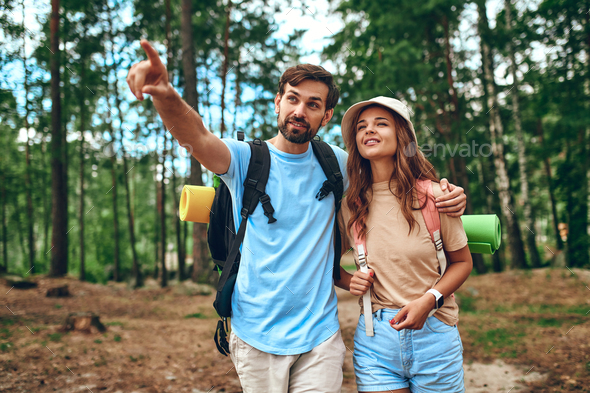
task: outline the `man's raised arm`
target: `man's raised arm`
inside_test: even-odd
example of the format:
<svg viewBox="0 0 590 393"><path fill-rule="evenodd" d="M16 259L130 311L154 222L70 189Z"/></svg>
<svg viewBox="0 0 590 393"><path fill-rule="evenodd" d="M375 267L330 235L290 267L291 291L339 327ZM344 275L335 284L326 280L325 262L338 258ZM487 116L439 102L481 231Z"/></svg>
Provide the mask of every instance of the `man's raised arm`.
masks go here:
<svg viewBox="0 0 590 393"><path fill-rule="evenodd" d="M143 100L143 94L151 95L155 106L166 127L182 146L192 151L193 156L207 169L218 174L226 173L229 168L231 157L229 149L219 138L207 130L196 108L192 108L185 102L168 81L168 73L155 50L146 40L141 40L140 44L146 53L148 59L133 65L130 70L127 78L127 82L132 92L139 100Z"/></svg>

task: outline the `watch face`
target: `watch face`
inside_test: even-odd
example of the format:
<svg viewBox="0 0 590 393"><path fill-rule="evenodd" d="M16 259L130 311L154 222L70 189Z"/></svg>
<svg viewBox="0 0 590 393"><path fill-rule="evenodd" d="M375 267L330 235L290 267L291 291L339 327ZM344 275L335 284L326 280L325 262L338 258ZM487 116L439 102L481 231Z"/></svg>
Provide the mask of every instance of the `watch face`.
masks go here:
<svg viewBox="0 0 590 393"><path fill-rule="evenodd" d="M445 297L441 296L440 297L437 301L437 309L441 308L443 306L444 302L444 298Z"/></svg>

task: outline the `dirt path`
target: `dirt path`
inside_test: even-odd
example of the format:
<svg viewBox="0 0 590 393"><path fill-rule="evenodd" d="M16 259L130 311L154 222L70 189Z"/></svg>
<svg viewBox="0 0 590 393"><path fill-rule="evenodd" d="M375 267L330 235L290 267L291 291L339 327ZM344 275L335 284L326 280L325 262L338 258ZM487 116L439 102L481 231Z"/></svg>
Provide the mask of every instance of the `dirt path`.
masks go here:
<svg viewBox="0 0 590 393"><path fill-rule="evenodd" d="M1 300L0 323L0 392L117 392L155 393L160 392L241 392L240 386L231 361L217 352L212 338L217 321L212 307L213 296L193 295L203 290L189 283L161 290L153 285L145 289L130 291L121 284L105 286L83 283L73 279L51 280L37 277L38 288L23 291L0 285ZM529 367L503 363L496 359L489 364L470 361L470 356L475 356L477 348L466 349L465 379L468 392L528 392L530 383L537 387L534 391L539 391L541 375ZM352 362L353 336L358 316L357 298L338 289L340 319L344 342L349 349L345 357L343 393L356 392ZM100 315L108 330L105 334L62 333L59 329L68 313L78 311L91 311ZM48 298L44 296L46 288L68 283L72 296L67 298ZM462 336L469 326L460 324Z"/></svg>

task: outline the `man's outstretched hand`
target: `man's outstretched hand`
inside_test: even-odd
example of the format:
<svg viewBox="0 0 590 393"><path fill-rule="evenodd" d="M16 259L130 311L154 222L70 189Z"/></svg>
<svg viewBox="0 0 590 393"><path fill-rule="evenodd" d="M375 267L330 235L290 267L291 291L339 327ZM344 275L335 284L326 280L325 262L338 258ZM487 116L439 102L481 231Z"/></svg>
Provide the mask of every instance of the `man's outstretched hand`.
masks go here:
<svg viewBox="0 0 590 393"><path fill-rule="evenodd" d="M157 98L165 98L169 93L169 88L168 73L157 52L149 43L147 40L141 40L140 44L147 55L148 59L135 64L131 67L126 80L132 92L138 100L143 100L143 94L149 94Z"/></svg>

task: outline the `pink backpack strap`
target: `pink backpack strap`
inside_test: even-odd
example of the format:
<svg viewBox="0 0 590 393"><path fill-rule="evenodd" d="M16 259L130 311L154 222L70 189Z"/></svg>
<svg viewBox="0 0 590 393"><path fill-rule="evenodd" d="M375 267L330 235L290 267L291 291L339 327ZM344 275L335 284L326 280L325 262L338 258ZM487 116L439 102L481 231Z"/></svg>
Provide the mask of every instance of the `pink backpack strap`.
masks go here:
<svg viewBox="0 0 590 393"><path fill-rule="evenodd" d="M421 207L426 199L426 203L421 211L428 230L431 236L433 242L436 246L436 242L434 234L436 231L440 231L441 226L440 221L440 217L435 205L434 199L434 195L432 187L432 183L430 180L420 179L416 181L416 186L419 203Z"/></svg>
<svg viewBox="0 0 590 393"><path fill-rule="evenodd" d="M416 186L419 203L423 207L421 210L427 228L436 249L437 257L440 266L441 276L442 277L446 270L447 266L446 256L444 252L442 239L440 234L441 226L439 213L435 205L432 185L432 181L425 179L418 179L416 182ZM437 310L432 310L429 316L433 314ZM450 296L454 297L454 293Z"/></svg>

